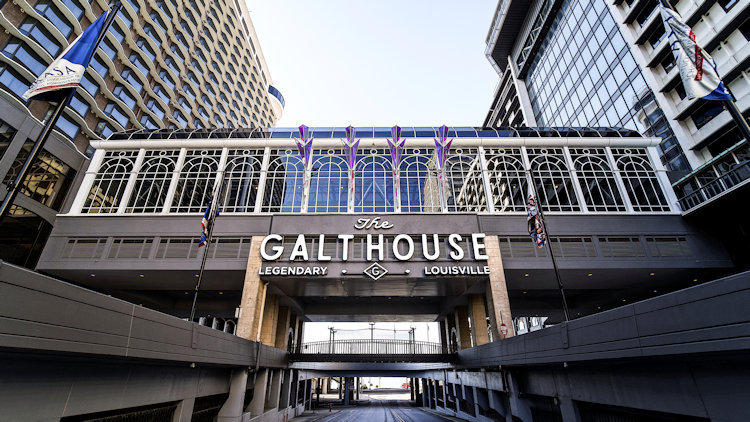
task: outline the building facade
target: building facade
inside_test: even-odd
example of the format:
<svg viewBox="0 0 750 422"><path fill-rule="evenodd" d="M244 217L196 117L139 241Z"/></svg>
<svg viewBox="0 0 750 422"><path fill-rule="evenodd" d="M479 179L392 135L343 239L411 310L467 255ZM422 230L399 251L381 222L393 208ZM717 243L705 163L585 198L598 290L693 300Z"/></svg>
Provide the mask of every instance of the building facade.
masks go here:
<svg viewBox="0 0 750 422"><path fill-rule="evenodd" d="M736 145L742 139L730 117L717 102L686 99L658 10L658 1L609 1L601 0L557 1L535 1L529 9L508 1L500 1L487 41L486 55L501 76L493 105L485 120L485 125L500 126L511 122L502 118L500 105L524 115L526 125L616 126L634 129L649 136L659 136L663 141L659 148L662 161L669 170L689 172ZM692 27L702 45L715 59L724 81L737 98L740 109L747 113L750 90L747 83L748 60L748 4L736 1L679 1L673 5ZM508 73L515 77L514 90L505 89Z"/></svg>
<svg viewBox="0 0 750 422"><path fill-rule="evenodd" d="M68 188L93 154L89 141L106 137L115 131L163 128L167 129L212 127L231 128L274 125L282 114L284 98L274 86L245 4L239 1L202 2L190 1L159 1L154 3L134 0L126 1L95 55L72 102L62 115L32 176L8 223L3 225L3 245L15 245L12 253L3 254L3 259L32 267L57 212L61 210ZM7 185L21 164L49 109L46 102L24 100L21 96L39 73L106 8L106 2L91 2L43 0L33 1L0 2L0 24L4 29L0 37L0 105L3 109L0 174ZM31 226L45 229L28 231Z"/></svg>
<svg viewBox="0 0 750 422"><path fill-rule="evenodd" d="M664 165L671 170L690 170L689 164L682 154L673 132L660 109L637 61L604 0L584 0L554 1L535 1L529 9L505 0L499 3L487 41L486 55L501 76L492 107L485 119L485 125L500 126L513 122L503 119L499 109L514 110L511 115L524 117L522 124L542 126L596 126L623 127L663 139L659 149Z"/></svg>

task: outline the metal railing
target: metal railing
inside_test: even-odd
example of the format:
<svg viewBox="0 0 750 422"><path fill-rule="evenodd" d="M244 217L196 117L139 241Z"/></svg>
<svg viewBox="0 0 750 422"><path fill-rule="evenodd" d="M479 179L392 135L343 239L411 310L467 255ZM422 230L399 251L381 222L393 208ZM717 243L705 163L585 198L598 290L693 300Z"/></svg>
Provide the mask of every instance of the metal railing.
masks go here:
<svg viewBox="0 0 750 422"><path fill-rule="evenodd" d="M717 175L718 176L708 181L703 181L697 189L680 197L678 202L683 211L688 211L717 196L722 193L730 190L750 178L750 162L745 162L740 164L737 164L727 171Z"/></svg>
<svg viewBox="0 0 750 422"><path fill-rule="evenodd" d="M344 340L324 341L304 343L299 347L298 353L307 355L312 354L341 355L443 355L448 354L448 350L444 349L441 343L436 343L423 341L367 339L361 340Z"/></svg>

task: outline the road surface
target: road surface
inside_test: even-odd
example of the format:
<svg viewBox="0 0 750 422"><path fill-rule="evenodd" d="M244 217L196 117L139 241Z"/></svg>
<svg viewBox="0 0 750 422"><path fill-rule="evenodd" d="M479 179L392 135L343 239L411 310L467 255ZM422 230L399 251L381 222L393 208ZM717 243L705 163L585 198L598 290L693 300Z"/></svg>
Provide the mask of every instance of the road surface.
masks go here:
<svg viewBox="0 0 750 422"><path fill-rule="evenodd" d="M319 422L425 422L444 422L451 420L427 412L413 406L407 402L396 400L376 400L372 399L369 403L345 409L325 418L319 420Z"/></svg>

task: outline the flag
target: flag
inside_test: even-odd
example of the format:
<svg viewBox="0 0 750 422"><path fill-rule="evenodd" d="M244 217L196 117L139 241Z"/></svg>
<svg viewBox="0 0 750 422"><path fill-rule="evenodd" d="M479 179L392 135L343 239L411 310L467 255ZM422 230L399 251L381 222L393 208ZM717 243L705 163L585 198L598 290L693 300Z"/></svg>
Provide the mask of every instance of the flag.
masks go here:
<svg viewBox="0 0 750 422"><path fill-rule="evenodd" d="M69 88L74 88L78 86L81 80L97 46L97 41L101 33L107 30L105 23L110 13L116 13L118 8L105 13L87 27L85 31L71 43L51 65L43 72L23 95L25 99L44 93Z"/></svg>
<svg viewBox="0 0 750 422"><path fill-rule="evenodd" d="M203 217L201 221L201 228L202 226L199 248L205 245L209 236L209 233L213 224L214 217L219 215L219 211L218 206L212 216L212 211L214 201L212 199L209 203L204 213Z"/></svg>
<svg viewBox="0 0 750 422"><path fill-rule="evenodd" d="M538 248L543 248L546 242L546 235L544 232L544 226L539 211L539 207L535 198L532 185L529 182L528 187L527 214L527 223L529 235L531 236L532 240Z"/></svg>
<svg viewBox="0 0 750 422"><path fill-rule="evenodd" d="M709 100L730 101L734 100L732 96L719 77L716 68L716 63L712 58L697 42L695 35L690 27L685 23L677 12L660 4L660 12L670 44L688 99L701 98Z"/></svg>

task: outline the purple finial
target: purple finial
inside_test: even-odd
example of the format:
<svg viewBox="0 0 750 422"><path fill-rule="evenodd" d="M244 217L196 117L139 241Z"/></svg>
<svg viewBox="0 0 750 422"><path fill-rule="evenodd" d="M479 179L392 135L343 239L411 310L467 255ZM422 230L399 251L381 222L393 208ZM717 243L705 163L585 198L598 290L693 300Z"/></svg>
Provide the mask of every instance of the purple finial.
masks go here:
<svg viewBox="0 0 750 422"><path fill-rule="evenodd" d="M402 150L405 145L406 139L401 139L401 129L398 125L391 127L391 131L393 139L386 139L389 145L391 154L392 162L394 168L398 168L400 164Z"/></svg>
<svg viewBox="0 0 750 422"><path fill-rule="evenodd" d="M346 136L346 140L343 141L348 164L350 169L354 169L356 162L356 158L358 147L360 141L355 139L356 135L356 129L351 125L345 128Z"/></svg>
<svg viewBox="0 0 750 422"><path fill-rule="evenodd" d="M309 127L303 124L304 125L299 126L300 139L295 138L295 142L298 148L299 153L304 162L306 167L310 164L310 161L312 157L312 143L313 139L309 135Z"/></svg>
<svg viewBox="0 0 750 422"><path fill-rule="evenodd" d="M444 167L451 144L453 139L448 140L448 135L449 129L445 124L438 129L439 139L435 139L436 150L438 159L437 162L438 168L442 169Z"/></svg>

